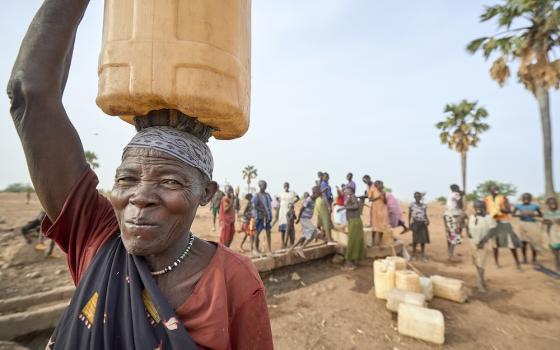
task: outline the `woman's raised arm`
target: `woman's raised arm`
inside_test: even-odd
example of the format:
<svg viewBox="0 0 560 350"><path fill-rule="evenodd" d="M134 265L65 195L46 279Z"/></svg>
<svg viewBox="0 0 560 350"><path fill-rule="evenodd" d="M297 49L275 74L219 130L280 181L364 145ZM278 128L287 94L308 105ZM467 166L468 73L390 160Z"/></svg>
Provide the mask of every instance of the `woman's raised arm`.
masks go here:
<svg viewBox="0 0 560 350"><path fill-rule="evenodd" d="M38 196L48 216L54 220L60 213L65 200L73 186L85 170L87 166L80 138L70 121L62 103L62 97L71 61L76 31L90 0L45 0L35 16L24 38L8 84L7 92L11 102L10 111L16 128L21 140L26 157L30 174Z"/></svg>

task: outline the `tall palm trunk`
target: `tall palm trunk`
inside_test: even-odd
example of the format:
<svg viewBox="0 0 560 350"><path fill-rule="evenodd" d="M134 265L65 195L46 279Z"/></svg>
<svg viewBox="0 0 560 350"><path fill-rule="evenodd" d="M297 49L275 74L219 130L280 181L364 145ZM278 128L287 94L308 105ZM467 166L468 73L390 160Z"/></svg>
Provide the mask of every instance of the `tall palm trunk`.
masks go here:
<svg viewBox="0 0 560 350"><path fill-rule="evenodd" d="M552 137L550 113L549 96L548 89L539 85L536 89L535 94L539 105L543 138L544 171L545 175L545 193L546 197L554 196L553 168L552 145Z"/></svg>
<svg viewBox="0 0 560 350"><path fill-rule="evenodd" d="M250 177L247 181L248 189L247 193L249 194L250 192L250 181L251 183Z"/></svg>
<svg viewBox="0 0 560 350"><path fill-rule="evenodd" d="M462 185L462 190L466 195L466 183L467 163L467 152L461 152L461 165Z"/></svg>

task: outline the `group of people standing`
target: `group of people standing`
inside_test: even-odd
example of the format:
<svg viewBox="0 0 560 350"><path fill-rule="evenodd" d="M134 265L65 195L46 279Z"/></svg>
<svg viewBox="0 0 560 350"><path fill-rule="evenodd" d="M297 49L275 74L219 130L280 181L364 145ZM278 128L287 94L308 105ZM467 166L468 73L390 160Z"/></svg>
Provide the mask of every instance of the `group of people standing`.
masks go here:
<svg viewBox="0 0 560 350"><path fill-rule="evenodd" d="M364 227L362 220L362 213L364 206L369 208L369 221L364 226L372 228L374 245L381 244L384 235L394 227L402 226L405 233L408 229L402 218L400 206L395 197L385 190L383 182L379 180L374 182L368 174L362 177L367 189L363 196L356 196L356 186L351 172L346 175L346 183L336 187L336 194L329 183L330 175L326 172L318 172L318 177L310 192L305 192L302 198L291 190L288 182L284 183L282 192L273 197L266 191L267 183L262 180L258 182L259 191L255 194L248 193L245 197L246 203L242 213L240 207L239 192L227 185L222 193L219 189L212 200L213 229L217 218L220 224L220 243L230 247L235 231L235 217L240 216L242 220L241 230L244 234L239 249L246 252L245 243L249 238L252 254L262 254L260 234L265 231L267 244L267 253L271 255L271 229L277 223L281 238L282 249L287 249L305 258L304 247L313 240L322 239L329 245L337 245L332 236L332 230L336 229L348 234L348 243L345 268L355 268L357 262L365 256ZM302 237L296 241L295 228L297 224L302 224ZM300 211L296 213L295 204L303 199Z"/></svg>
<svg viewBox="0 0 560 350"><path fill-rule="evenodd" d="M357 262L365 257L364 232L364 227L361 217L364 202L355 195L356 187L352 172L346 175L347 182L340 186L336 186L336 199L334 196L330 182L330 174L320 171L315 185L309 193L304 193L304 202L300 210L296 223L301 222L303 235L300 240L289 249L296 249L297 254L305 258L303 250L306 245L314 239L321 238L329 245L337 245L332 236L332 229L347 231L348 235L348 242L345 254L345 262L344 269L354 269ZM312 221L313 214L317 215L316 226Z"/></svg>
<svg viewBox="0 0 560 350"><path fill-rule="evenodd" d="M547 210L543 212L538 204L534 203L531 193L524 193L521 197L521 202L512 206L507 197L500 193L499 186L492 186L488 188L489 194L482 200L474 201L474 213L468 217L465 213L464 206L464 194L457 185L451 185L451 192L447 200L444 221L447 234L448 252L450 261L454 258L454 250L455 246L462 243L462 232L465 228L470 241L472 261L476 267L479 279L479 291L486 291L484 272L487 253L487 243L491 241L495 264L499 269L499 250L504 247L510 250L518 269L522 271L521 264L528 264L528 247L532 252L532 263L537 265L537 255L551 249L555 258L556 269L560 271L560 212L557 199L553 197L546 199ZM521 263L518 255L518 249L521 249L523 260Z"/></svg>
<svg viewBox="0 0 560 350"><path fill-rule="evenodd" d="M281 234L282 247L286 248L289 244L293 245L295 241L295 225L296 217L294 204L301 199L295 192L291 191L289 183L284 183L284 191L274 198L267 192L267 182L262 180L258 182L259 191L255 194L249 193L245 195L246 204L241 214L240 209L239 191L228 185L225 188L223 192L218 189L212 200L213 228L215 230L216 217L220 225L220 243L230 247L235 233L235 216L241 216L242 223L241 230L245 235L240 245L240 250L245 251L245 243L249 237L252 252L261 254L260 236L263 231L266 233L267 251L272 254L271 239L271 229L278 222L278 228Z"/></svg>
<svg viewBox="0 0 560 350"><path fill-rule="evenodd" d="M318 178L310 192L304 192L302 199L291 189L288 182L284 183L282 192L273 197L266 191L267 183L261 180L258 184L260 190L255 194L247 194L245 198L247 203L241 215L242 221L241 230L245 235L240 246L241 251L246 251L244 245L249 237L252 253L261 254L260 233L265 230L268 254L272 253L271 244L271 229L277 223L281 238L282 249L288 249L303 257L305 245L320 238L328 244L336 244L332 237L332 229L348 233L345 268L352 269L365 256L364 227L371 227L373 246L383 243L385 234L392 236L392 228L402 227L402 234L412 231L412 260L419 259L426 262L425 246L430 243L428 207L423 200L423 193L414 192L414 201L408 206L408 227L404 222L399 201L385 188L382 180L373 181L369 175L364 175L362 179L367 189L363 195L357 196L352 172L347 174L346 183L336 187L336 193L331 189L329 173L318 171ZM530 247L533 263L537 263L537 255L552 247L557 267L560 271L560 213L556 198L549 198L546 202L548 209L544 213L529 193L522 194L521 203L512 206L496 185L488 189L490 194L480 201L474 202L474 214L466 216L464 193L458 185L451 185L443 217L446 234L449 261L455 260L455 247L463 242L463 231L467 233L472 249L472 258L480 277L479 289L485 290L484 277L484 266L486 259L486 243L491 241L495 263L499 267L499 248L509 248L517 266L521 270L521 262L518 255L518 248L522 251L523 263L528 263L528 252ZM220 242L227 246L231 244L235 231L235 216L240 213L239 192L227 185L224 192L218 191L211 202L214 221L218 215L221 228ZM302 224L302 237L296 241L295 224ZM363 207L369 208L366 223L362 222ZM296 213L295 204L303 199L300 211ZM514 218L519 220L514 231ZM420 256L416 253L419 246Z"/></svg>

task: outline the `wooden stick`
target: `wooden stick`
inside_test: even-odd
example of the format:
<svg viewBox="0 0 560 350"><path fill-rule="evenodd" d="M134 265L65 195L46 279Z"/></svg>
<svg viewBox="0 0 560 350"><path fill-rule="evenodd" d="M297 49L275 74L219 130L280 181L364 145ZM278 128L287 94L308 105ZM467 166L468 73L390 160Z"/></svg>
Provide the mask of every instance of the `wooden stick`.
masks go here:
<svg viewBox="0 0 560 350"><path fill-rule="evenodd" d="M422 277L426 277L422 272L415 267L412 263L408 262L407 261L407 265L415 272L420 276Z"/></svg>
<svg viewBox="0 0 560 350"><path fill-rule="evenodd" d="M407 265L415 272L420 276L423 277L425 277L425 275L411 263L407 261ZM394 245L395 244L391 245L391 249L392 249L393 256L395 256L397 255L396 252ZM403 249L407 249L406 248L403 241Z"/></svg>

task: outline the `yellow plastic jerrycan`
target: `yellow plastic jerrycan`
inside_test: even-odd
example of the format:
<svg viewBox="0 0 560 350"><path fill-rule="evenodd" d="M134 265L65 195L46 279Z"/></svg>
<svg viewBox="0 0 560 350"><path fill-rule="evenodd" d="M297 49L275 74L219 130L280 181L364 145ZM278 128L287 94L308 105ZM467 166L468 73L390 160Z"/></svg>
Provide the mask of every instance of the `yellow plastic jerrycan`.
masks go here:
<svg viewBox="0 0 560 350"><path fill-rule="evenodd" d="M230 139L242 136L248 128L249 122L250 92L250 36L251 0L105 0L105 6L102 47L99 62L99 88L96 103L106 114L118 116L131 123L134 116L143 116L154 110L175 109L218 130L214 135L217 139Z"/></svg>

